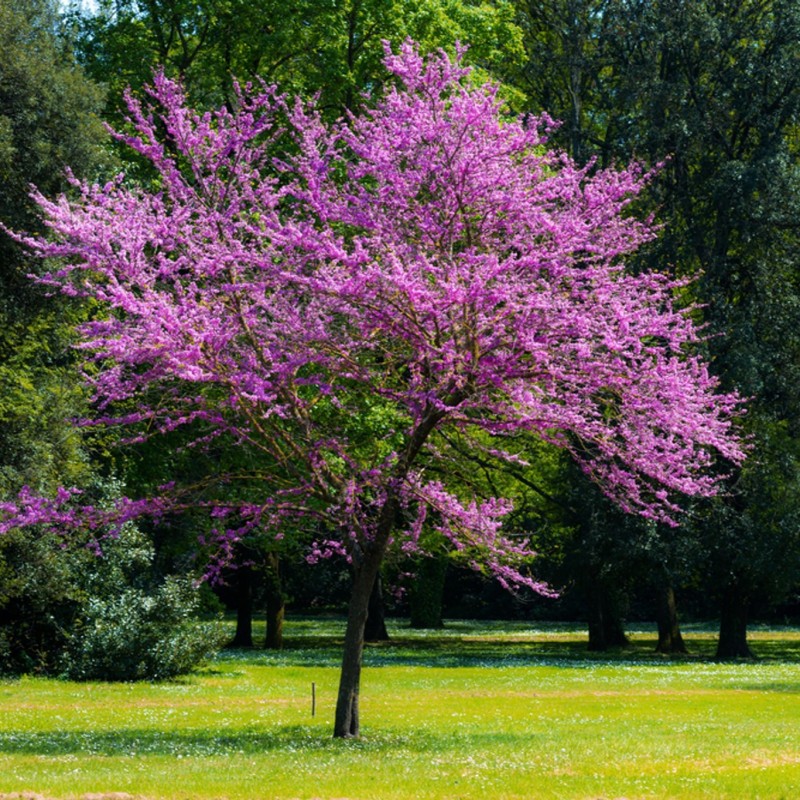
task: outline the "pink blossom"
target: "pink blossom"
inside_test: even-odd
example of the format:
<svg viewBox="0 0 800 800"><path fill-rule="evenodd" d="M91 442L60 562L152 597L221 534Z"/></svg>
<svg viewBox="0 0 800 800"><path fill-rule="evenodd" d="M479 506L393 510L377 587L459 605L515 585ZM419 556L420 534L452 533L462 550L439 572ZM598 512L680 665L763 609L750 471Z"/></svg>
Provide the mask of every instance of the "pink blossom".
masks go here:
<svg viewBox="0 0 800 800"><path fill-rule="evenodd" d="M668 523L677 520L679 494L710 495L717 489L717 462L740 462L745 454L733 426L740 399L717 392L717 382L697 354L700 337L688 310L673 300L680 283L661 274L630 274L624 259L657 233L652 223L634 218L627 208L649 177L638 164L625 169L578 168L566 155L545 148L550 118L517 120L506 117L494 86L473 87L462 64L439 54L426 59L408 42L386 59L398 82L368 112L335 126L326 126L310 104L290 103L271 89L239 95L237 109L198 114L188 109L179 86L157 73L147 103L128 97L133 136L117 135L155 167L160 179L157 190L145 189L120 176L102 185L74 182L77 199L36 197L51 234L22 240L57 265L42 281L69 294L95 297L106 311L79 329L97 415L92 423L121 429L130 441L184 430L187 446L227 445L245 450L256 471L224 477L240 481L247 503L204 499L215 520L236 519L211 537L222 561L254 527L283 531L288 520L314 541L309 560L343 554L355 560L394 537L406 552L417 551L423 526L434 525L470 563L488 567L503 583L548 592L527 570L532 553L501 526L511 507L504 498L469 499L444 470L434 482L423 471L448 430L480 443L475 451L524 467L527 454L506 446L508 435L536 436L565 449L625 508ZM22 494L16 504L3 504L0 528L37 522L55 525L91 519L95 527L113 517L72 510L76 498L66 489L52 502ZM177 512L190 501L166 484L160 501L121 501L113 513L123 520L145 512ZM409 524L394 522L401 509Z"/></svg>

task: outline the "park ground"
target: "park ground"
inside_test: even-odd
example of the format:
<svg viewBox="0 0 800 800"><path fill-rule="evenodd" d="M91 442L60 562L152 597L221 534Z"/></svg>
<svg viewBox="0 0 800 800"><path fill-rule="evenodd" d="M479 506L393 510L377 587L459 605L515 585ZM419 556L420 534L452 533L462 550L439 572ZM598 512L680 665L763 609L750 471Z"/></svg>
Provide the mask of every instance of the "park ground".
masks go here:
<svg viewBox="0 0 800 800"><path fill-rule="evenodd" d="M331 735L343 622L297 618L287 622L287 646L282 652L226 651L195 675L163 684L76 683L32 677L0 682L0 799L5 800L140 800L375 799L552 800L735 798L774 800L800 797L800 627L755 628L751 635L756 662L714 663L714 629L688 625L684 631L692 656L672 659L654 654L655 632L646 626L632 633L632 647L609 654L588 654L582 629L558 624L450 622L442 631L414 632L401 621L390 627L392 642L368 648L362 691L363 738L354 742L334 740Z"/></svg>

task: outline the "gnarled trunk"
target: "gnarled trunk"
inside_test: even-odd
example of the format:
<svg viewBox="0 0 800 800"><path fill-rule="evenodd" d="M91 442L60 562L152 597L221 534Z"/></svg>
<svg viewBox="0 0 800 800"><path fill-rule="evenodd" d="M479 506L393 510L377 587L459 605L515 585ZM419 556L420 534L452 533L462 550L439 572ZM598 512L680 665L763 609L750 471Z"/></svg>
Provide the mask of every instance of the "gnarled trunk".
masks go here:
<svg viewBox="0 0 800 800"><path fill-rule="evenodd" d="M664 654L686 654L688 651L682 637L678 621L676 601L673 586L666 584L658 588L657 607L658 642L655 651Z"/></svg>
<svg viewBox="0 0 800 800"><path fill-rule="evenodd" d="M722 660L731 660L739 658L753 659L754 655L750 649L747 640L748 599L737 584L733 583L727 587L722 601L719 636L715 659Z"/></svg>

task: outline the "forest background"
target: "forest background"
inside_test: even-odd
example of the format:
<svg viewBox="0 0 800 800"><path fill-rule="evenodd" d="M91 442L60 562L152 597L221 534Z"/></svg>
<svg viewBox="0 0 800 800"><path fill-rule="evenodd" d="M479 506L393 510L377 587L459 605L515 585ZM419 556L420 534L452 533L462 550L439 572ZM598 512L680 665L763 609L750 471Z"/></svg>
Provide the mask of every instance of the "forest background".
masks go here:
<svg viewBox="0 0 800 800"><path fill-rule="evenodd" d="M636 159L661 167L637 203L637 214L653 214L662 227L659 238L638 253L632 270L665 269L696 278L685 290L707 330L707 355L724 388L749 398L744 427L752 443L752 455L715 500L692 502L677 529L621 513L563 455L544 447L532 467L511 469L504 477L515 497L515 524L528 532L540 553L536 576L564 589L559 600L511 595L461 566L453 553L386 564L373 593L370 638L386 635L380 623L384 610L411 616L414 626L438 625L447 616L586 620L592 649L625 645L625 619L657 618L661 651L682 651L677 615L720 619L718 658L749 657L748 618L797 616L800 579L800 520L798 516L800 305L798 250L800 187L800 2L662 2L563 0L497 2L372 0L277 2L123 0L67 7L47 0L0 0L0 220L12 229L36 231L40 224L28 193L32 183L48 196L66 189L65 165L82 177L105 180L122 169L145 183L151 176L118 148L101 123L122 126L123 91L150 82L156 64L183 81L195 108L233 103L233 80L277 82L289 94L319 95L319 107L330 120L355 109L386 82L382 41L416 40L424 51L463 44L479 78L499 81L511 113L548 114L562 122L550 139L580 163L603 167ZM191 587L202 562L202 520L190 516L129 531L101 558L30 528L0 538L0 663L4 671L64 671L76 676L102 674L125 663L104 639L85 635L98 618L135 652L150 635L162 654L142 668L150 675L179 671L210 642L203 628L182 648L164 647L163 626L176 625L215 598ZM92 310L44 293L26 275L41 268L4 234L0 246L0 499L14 498L23 486L44 494L72 484L109 503L121 493L145 493L172 474L190 479L198 464L168 439L119 452L105 436L72 425L89 403L70 345L72 327ZM252 643L250 621L256 607L268 614L267 645L280 645L282 609L339 609L347 602L348 565L332 561L309 565L301 552L251 537L217 595L238 612L237 645ZM475 459L463 464L463 483L478 495L493 493L495 477ZM163 653L180 650L168 665Z"/></svg>

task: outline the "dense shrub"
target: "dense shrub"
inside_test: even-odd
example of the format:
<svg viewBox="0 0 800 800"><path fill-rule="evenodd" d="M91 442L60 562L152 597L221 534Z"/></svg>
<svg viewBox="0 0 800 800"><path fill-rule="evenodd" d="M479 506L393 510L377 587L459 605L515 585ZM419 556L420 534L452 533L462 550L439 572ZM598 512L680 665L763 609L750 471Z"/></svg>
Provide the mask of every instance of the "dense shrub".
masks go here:
<svg viewBox="0 0 800 800"><path fill-rule="evenodd" d="M224 639L219 621L203 622L197 619L202 594L188 576L159 576L154 568L154 551L146 535L129 525L118 538L106 541L101 555L95 555L84 548L67 548L55 537L38 535L31 529L12 533L0 539L0 672L58 674L77 680L160 680L188 672L222 646Z"/></svg>
<svg viewBox="0 0 800 800"><path fill-rule="evenodd" d="M159 680L187 673L222 646L224 640L219 622L199 622L196 617L200 606L200 592L188 576L170 576L160 579L153 574L154 551L146 536L130 526L117 538L105 543L102 555L96 558L85 577L85 587L88 598L66 651L63 666L65 674L72 679L123 680Z"/></svg>
<svg viewBox="0 0 800 800"><path fill-rule="evenodd" d="M10 531L0 537L0 674L51 673L56 670L70 638L70 633L87 599L77 579L92 556L86 551L66 552L57 536L44 534L33 528Z"/></svg>
<svg viewBox="0 0 800 800"><path fill-rule="evenodd" d="M75 680L159 680L190 672L199 663L214 653L223 642L219 625L195 621L194 614L199 604L198 594L188 577L168 577L151 592L128 586L113 597L91 597L85 608L81 626L75 631L65 658L65 674Z"/></svg>

